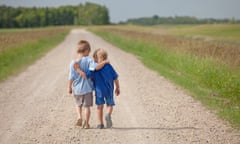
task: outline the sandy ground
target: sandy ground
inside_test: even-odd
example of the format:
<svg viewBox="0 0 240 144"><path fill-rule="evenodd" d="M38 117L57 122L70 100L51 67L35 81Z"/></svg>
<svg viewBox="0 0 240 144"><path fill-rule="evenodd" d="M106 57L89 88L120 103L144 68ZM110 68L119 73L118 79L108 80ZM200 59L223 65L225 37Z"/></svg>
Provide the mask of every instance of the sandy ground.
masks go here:
<svg viewBox="0 0 240 144"><path fill-rule="evenodd" d="M64 41L34 64L29 67L23 72L16 76L11 77L0 84L0 144L34 143L40 143L44 144L49 143L57 144L66 143L80 143L82 144L93 143L134 144L160 144L204 144L208 143L215 144L240 144L240 132L230 127L229 124L220 119L212 112L203 107L200 102L195 100L185 92L151 70L147 69L135 56L122 51L96 36L84 30L80 30L76 29L71 31ZM117 104L114 108L114 112L112 116L114 124L113 129L106 129L102 130L96 129L97 124L96 105L92 109L92 115L90 123L92 128L88 130L81 129L75 126L76 116L74 101L73 97L67 93L67 84L69 63L74 57L75 52L74 49L79 39L85 39L91 42L93 50L100 47L106 49L109 53L111 63L120 75L121 95L115 99Z"/></svg>

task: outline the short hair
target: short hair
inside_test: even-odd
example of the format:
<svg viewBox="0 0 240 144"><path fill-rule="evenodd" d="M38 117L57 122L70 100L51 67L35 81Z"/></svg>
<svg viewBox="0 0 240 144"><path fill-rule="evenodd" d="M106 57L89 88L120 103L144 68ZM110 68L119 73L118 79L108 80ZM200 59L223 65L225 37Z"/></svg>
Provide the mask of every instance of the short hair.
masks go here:
<svg viewBox="0 0 240 144"><path fill-rule="evenodd" d="M91 50L91 48L89 42L85 40L80 40L78 43L77 49L77 53L82 53L86 51L87 50Z"/></svg>
<svg viewBox="0 0 240 144"><path fill-rule="evenodd" d="M102 58L102 60L106 60L108 58L108 54L107 53L104 49L101 48L97 50L97 56L98 58Z"/></svg>
<svg viewBox="0 0 240 144"><path fill-rule="evenodd" d="M96 58L97 58L97 52L101 49L96 49L93 54L93 57Z"/></svg>

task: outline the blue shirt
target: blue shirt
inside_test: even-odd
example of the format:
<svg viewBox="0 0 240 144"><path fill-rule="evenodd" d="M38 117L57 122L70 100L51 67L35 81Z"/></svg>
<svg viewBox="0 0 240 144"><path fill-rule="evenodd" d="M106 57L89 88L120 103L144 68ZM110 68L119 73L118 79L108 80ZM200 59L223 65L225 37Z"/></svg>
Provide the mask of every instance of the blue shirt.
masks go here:
<svg viewBox="0 0 240 144"><path fill-rule="evenodd" d="M114 79L115 81L118 77L118 75L114 69L110 64L105 64L103 68L99 70L95 71L94 71L93 75L93 79L94 83L95 91L97 97L113 97L114 85Z"/></svg>
<svg viewBox="0 0 240 144"><path fill-rule="evenodd" d="M94 90L93 85L93 83L91 79L85 79L74 69L74 65L75 61L74 60L70 63L69 80L73 80L73 91L74 95L81 95L89 93L93 91ZM79 67L80 65L81 70L86 71L90 71L88 70L94 71L96 66L96 63L89 57L84 57L80 60L78 61Z"/></svg>

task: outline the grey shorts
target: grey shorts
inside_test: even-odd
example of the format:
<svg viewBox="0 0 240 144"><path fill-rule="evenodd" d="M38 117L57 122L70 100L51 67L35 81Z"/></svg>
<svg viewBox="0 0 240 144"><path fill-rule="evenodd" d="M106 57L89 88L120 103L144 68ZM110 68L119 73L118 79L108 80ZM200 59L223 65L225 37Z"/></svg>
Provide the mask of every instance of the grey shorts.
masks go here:
<svg viewBox="0 0 240 144"><path fill-rule="evenodd" d="M82 95L74 95L74 96L76 103L77 106L81 106L88 107L93 106L93 96L92 92L90 93L89 93Z"/></svg>

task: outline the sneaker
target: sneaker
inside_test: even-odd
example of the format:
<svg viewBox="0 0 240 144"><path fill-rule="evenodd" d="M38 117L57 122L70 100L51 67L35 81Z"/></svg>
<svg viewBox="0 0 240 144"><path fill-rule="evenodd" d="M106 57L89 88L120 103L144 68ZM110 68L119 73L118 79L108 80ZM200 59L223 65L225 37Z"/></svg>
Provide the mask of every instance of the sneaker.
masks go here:
<svg viewBox="0 0 240 144"><path fill-rule="evenodd" d="M104 125L102 124L100 124L96 127L99 129L104 129Z"/></svg>
<svg viewBox="0 0 240 144"><path fill-rule="evenodd" d="M112 122L111 115L107 114L105 117L106 122L106 126L107 128L111 128L112 126Z"/></svg>
<svg viewBox="0 0 240 144"><path fill-rule="evenodd" d="M82 119L78 119L76 125L81 127L82 125Z"/></svg>

